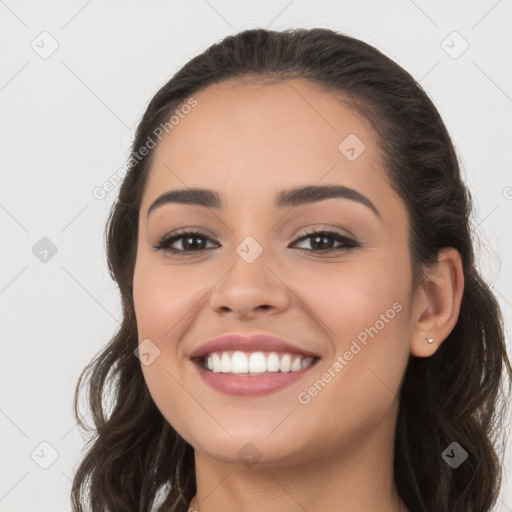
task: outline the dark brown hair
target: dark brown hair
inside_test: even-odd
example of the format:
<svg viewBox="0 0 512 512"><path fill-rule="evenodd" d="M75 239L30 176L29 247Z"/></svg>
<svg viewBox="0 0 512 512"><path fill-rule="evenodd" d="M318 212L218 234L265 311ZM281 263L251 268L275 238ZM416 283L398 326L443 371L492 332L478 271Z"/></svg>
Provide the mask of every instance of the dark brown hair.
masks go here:
<svg viewBox="0 0 512 512"><path fill-rule="evenodd" d="M451 246L459 251L462 259L465 284L459 317L455 327L433 356L425 358L411 356L402 383L395 439L394 477L400 496L411 512L489 512L497 499L501 482L500 437L505 419L505 402L500 403L500 395L511 391L502 384L512 373L504 339L503 324L498 301L475 267L470 218L472 211L471 196L461 180L458 160L450 137L435 106L412 76L378 50L361 41L327 29L272 31L254 28L225 38L188 62L155 94L141 120L131 149L129 167L109 216L106 234L109 271L119 287L122 299L123 321L110 343L87 365L78 381L74 403L76 419L82 428L91 431L80 419L77 399L85 377L89 377L87 388L90 408L95 425L85 455L74 476L72 491L73 511L82 511L85 503L94 512L149 512L158 494L164 501L157 511L185 511L196 490L193 450L165 420L148 392L138 359L134 354L138 341L132 290L138 231L138 214L154 151L143 158L133 156L191 95L215 83L229 80L270 78L276 80L305 79L335 94L348 106L363 115L375 131L389 182L405 202L410 220L410 254L413 271L413 291L424 282L423 269L436 263L439 249ZM468 452L467 461L453 470L440 455L454 440ZM109 412L104 410L108 396L114 396Z"/></svg>

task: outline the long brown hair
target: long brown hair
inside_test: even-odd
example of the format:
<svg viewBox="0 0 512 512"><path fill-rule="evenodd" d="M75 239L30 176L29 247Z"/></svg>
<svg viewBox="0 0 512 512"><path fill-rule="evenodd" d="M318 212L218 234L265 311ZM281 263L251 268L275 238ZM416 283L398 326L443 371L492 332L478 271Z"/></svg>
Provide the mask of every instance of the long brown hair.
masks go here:
<svg viewBox="0 0 512 512"><path fill-rule="evenodd" d="M362 113L375 130L390 183L407 205L411 226L409 235L414 289L423 282L422 266L435 263L439 249L452 246L461 253L465 284L459 316L454 329L432 357L422 358L411 356L402 383L395 439L394 475L399 495L412 512L489 512L497 499L501 482L501 435L506 407L499 399L511 390L503 384L512 371L505 344L502 317L496 297L475 268L470 216L472 212L471 196L460 177L459 164L449 135L435 106L412 76L378 50L361 41L327 29L272 31L254 28L225 38L188 62L152 98L137 129L126 174L107 222L106 238L109 272L119 287L122 300L122 323L109 344L83 369L77 384L74 404L76 420L82 428L92 432L85 455L74 476L72 491L73 511L82 511L85 504L94 512L150 512L158 495L163 501L157 511L183 512L196 491L193 449L165 420L148 393L138 358L134 354L138 341L132 289L137 243L139 210L153 151L141 158L138 152L175 111L195 93L209 85L232 79L307 79L339 96L340 101ZM454 441L465 449L469 458L456 469L452 469L440 455ZM83 424L78 409L79 391L86 385L94 429ZM109 395L114 399L109 411L104 410Z"/></svg>

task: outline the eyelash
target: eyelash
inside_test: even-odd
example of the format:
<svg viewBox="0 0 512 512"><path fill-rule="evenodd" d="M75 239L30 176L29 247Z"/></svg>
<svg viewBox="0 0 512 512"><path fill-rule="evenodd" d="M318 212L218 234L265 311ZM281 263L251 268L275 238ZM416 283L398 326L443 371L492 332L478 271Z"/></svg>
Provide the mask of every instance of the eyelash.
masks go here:
<svg viewBox="0 0 512 512"><path fill-rule="evenodd" d="M302 232L294 242L298 242L317 236L326 235L326 238L330 238L342 243L340 247L322 250L306 249L298 249L302 253L309 254L313 253L320 254L324 254L339 251L349 252L354 249L361 247L359 243L333 229L325 228L320 230L310 230ZM206 234L199 231L192 231L182 230L171 235L164 236L158 243L152 247L157 250L163 250L179 257L183 257L206 250L207 249L200 249L195 251L172 249L170 245L179 240L197 235L208 240L212 241Z"/></svg>

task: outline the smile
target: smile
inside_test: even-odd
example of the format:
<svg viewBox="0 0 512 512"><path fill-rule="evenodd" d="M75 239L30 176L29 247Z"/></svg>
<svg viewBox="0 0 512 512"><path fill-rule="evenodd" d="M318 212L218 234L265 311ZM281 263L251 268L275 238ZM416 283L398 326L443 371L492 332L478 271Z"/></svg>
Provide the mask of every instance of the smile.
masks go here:
<svg viewBox="0 0 512 512"><path fill-rule="evenodd" d="M261 352L261 351L249 353L238 351L230 352L226 351L224 352L215 352L206 356L201 360L202 366L205 370L215 373L220 373L242 375L248 376L266 374L295 372L308 367L314 363L315 358L303 356L295 354L272 352Z"/></svg>
<svg viewBox="0 0 512 512"><path fill-rule="evenodd" d="M299 381L316 365L320 358L296 354L273 352L254 352L248 353L240 351L232 352L214 352L203 357L191 360L205 383L214 390L226 395L245 397L258 396L276 392Z"/></svg>

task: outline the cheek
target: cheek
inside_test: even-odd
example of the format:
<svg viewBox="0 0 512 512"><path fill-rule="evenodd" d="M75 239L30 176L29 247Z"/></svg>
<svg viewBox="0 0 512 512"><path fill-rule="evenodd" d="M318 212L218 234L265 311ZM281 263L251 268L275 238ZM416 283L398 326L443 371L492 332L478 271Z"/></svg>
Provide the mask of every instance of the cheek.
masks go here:
<svg viewBox="0 0 512 512"><path fill-rule="evenodd" d="M306 272L297 270L291 273L296 277L290 287L323 322L325 332L334 340L346 340L355 336L362 330L378 321L382 313L395 319L397 306L393 309L394 302L402 304L409 291L409 276L406 261L400 261L391 254L377 258L367 257L364 262L356 258L332 265L311 265Z"/></svg>
<svg viewBox="0 0 512 512"><path fill-rule="evenodd" d="M397 391L408 359L409 349L408 297L410 282L409 264L407 258L398 258L396 254L391 254L369 259L363 264L355 260L334 267L324 266L312 267L306 276L300 277L299 293L309 309L313 311L331 342L326 365L334 364L339 355L343 357L343 369L333 373L344 377L333 379L337 382L330 388L333 394L341 394L349 401L357 402L363 394L366 398L364 402L375 405L368 397L381 401L390 390Z"/></svg>
<svg viewBox="0 0 512 512"><path fill-rule="evenodd" d="M134 273L133 294L139 341L149 339L151 343L151 364L143 364L141 359L141 368L151 397L167 421L188 441L187 418L197 414L190 400L185 400L183 389L181 385L183 368L179 365L177 349L179 344L175 340L183 329L180 322L189 314L194 303L194 294L186 271L159 264L143 256L138 257Z"/></svg>
<svg viewBox="0 0 512 512"><path fill-rule="evenodd" d="M157 340L167 338L172 335L172 328L187 314L194 302L194 286L189 272L178 268L155 263L147 259L141 258L136 264L134 276L134 304L139 334L139 338L144 337L153 337Z"/></svg>

